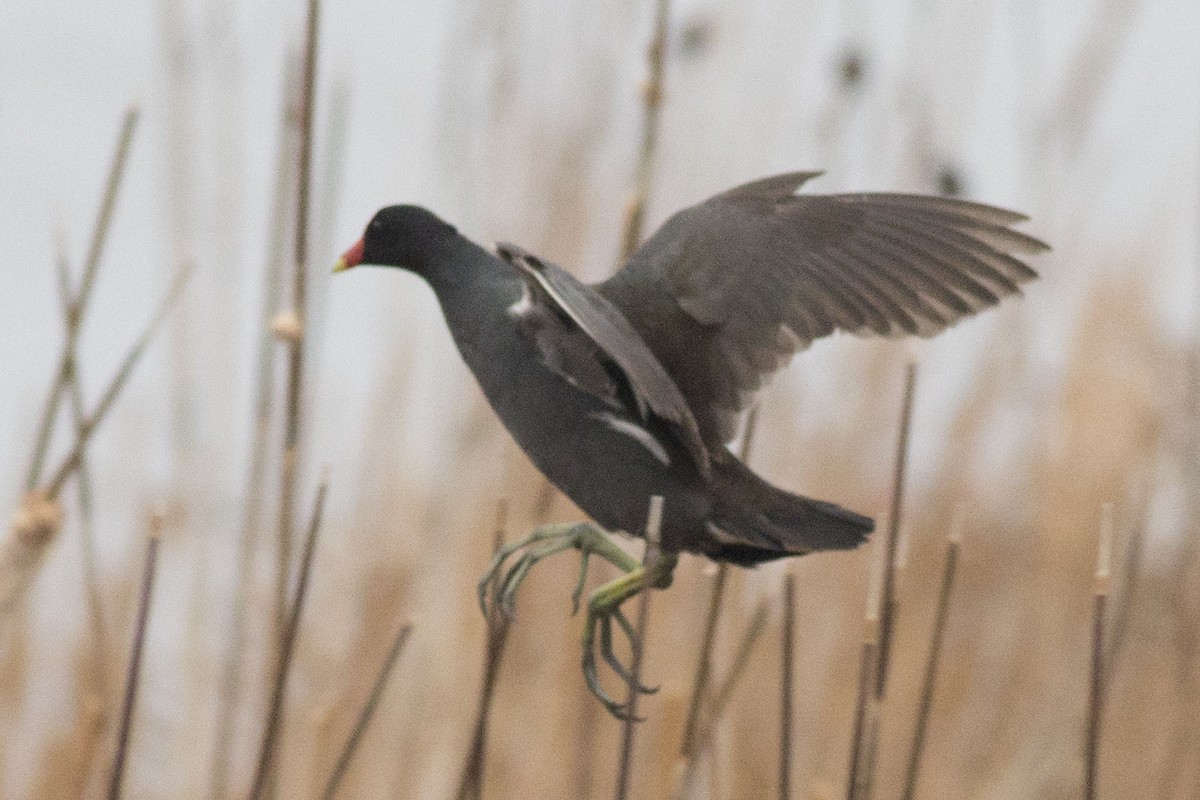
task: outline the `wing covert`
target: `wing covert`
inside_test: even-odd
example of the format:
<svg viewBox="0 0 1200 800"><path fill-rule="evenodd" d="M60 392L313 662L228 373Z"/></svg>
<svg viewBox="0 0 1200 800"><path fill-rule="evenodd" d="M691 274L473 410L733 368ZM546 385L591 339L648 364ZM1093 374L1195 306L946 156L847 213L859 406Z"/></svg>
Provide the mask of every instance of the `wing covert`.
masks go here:
<svg viewBox="0 0 1200 800"><path fill-rule="evenodd" d="M573 350L592 349L592 363L599 364L598 357L618 368L632 391L637 413L644 419L653 414L671 425L704 476L710 475L709 455L700 435L699 427L684 395L636 330L613 303L554 264L537 257L512 244L498 243L497 252L516 269L539 302L570 320L574 330L566 332ZM585 371L594 372L590 365Z"/></svg>

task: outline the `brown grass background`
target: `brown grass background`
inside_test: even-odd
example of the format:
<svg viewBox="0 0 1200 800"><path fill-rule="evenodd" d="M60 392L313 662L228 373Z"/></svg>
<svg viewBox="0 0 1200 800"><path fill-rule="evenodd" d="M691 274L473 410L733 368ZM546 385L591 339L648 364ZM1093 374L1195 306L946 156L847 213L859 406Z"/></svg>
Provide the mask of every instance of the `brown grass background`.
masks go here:
<svg viewBox="0 0 1200 800"><path fill-rule="evenodd" d="M882 715L875 797L899 799L950 519L963 504L964 538L918 798L1072 798L1081 796L1093 580L1102 503L1116 505L1115 563L1099 773L1100 797L1181 800L1200 796L1200 439L1200 371L1195 336L1195 98L1167 104L1164 84L1197 86L1196 57L1178 54L1197 13L1115 0L1070 13L1039 4L826 3L683 4L672 12L660 146L649 184L648 223L735 181L783 169L828 168L814 191L885 189L937 192L955 179L970 197L1030 212L1028 230L1055 245L1026 297L921 346L904 527L911 543L900 587L894 666ZM476 712L486 630L474 600L502 497L508 538L579 513L552 493L498 426L455 356L430 297L411 277L365 270L331 280L325 266L382 203L426 201L480 241L507 237L595 279L613 268L636 156L652 5L504 1L450 11L432 3L401 9L326 7L318 85L309 315L296 518L306 520L320 469L330 469L330 497L286 702L277 797L318 796L399 624L415 627L339 796L453 798ZM61 497L64 522L18 601L0 617L0 797L95 797L106 784L134 614L141 547L152 509L164 514L164 534L124 797L223 797L246 793L264 716L270 666L284 349L262 335L289 296L297 134L294 111L278 114L287 42L299 42L300 4L270 4L282 30L260 40L265 20L235 16L228 6L161 2L147 36L158 44L139 131L79 356L85 398L92 403L178 263L197 264L185 297L89 448L94 506L85 514L73 482ZM777 794L782 573L796 576L794 797L844 797L871 548L731 573L714 659L719 683L758 604L769 618L698 768L692 798L760 798ZM483 795L498 798L604 798L613 794L620 729L586 693L578 665L580 619L567 616L576 563L563 555L534 572L523 589L494 698ZM764 393L752 465L779 485L885 518L907 346L837 338L805 354ZM65 217L7 241L38 257L13 260L6 327L9 505L15 510L61 328L49 230L61 225L77 278L119 103L107 108ZM684 556L671 589L654 596L643 675L663 690L641 704L632 797L670 798L713 569ZM247 627L230 738L217 739L238 583ZM99 631L89 613L80 543L86 526L97 540ZM61 412L52 453L70 450L71 418ZM215 779L223 743L229 751L228 786ZM255 419L255 392L269 388L268 416ZM1132 124L1160 102L1153 131ZM264 457L261 480L246 479L255 452Z"/></svg>

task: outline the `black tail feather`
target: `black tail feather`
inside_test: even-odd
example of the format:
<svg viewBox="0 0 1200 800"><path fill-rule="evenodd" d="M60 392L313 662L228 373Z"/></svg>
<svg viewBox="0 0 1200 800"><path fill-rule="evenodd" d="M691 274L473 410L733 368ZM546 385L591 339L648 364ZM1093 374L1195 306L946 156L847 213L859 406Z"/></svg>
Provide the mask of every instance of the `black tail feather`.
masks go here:
<svg viewBox="0 0 1200 800"><path fill-rule="evenodd" d="M714 463L716 502L709 519L709 535L715 551L708 554L715 559L745 565L823 550L840 550L856 548L874 529L873 520L832 503L807 498L786 492L768 484L731 456Z"/></svg>

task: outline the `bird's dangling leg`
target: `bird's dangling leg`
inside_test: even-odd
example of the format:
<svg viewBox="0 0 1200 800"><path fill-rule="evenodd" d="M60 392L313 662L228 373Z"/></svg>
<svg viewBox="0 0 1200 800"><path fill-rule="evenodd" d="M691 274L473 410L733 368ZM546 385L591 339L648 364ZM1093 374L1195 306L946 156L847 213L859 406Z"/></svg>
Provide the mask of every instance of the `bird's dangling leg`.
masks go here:
<svg viewBox="0 0 1200 800"><path fill-rule="evenodd" d="M531 568L541 560L570 549L578 549L581 554L579 578L572 596L574 610L578 611L585 583L590 556L596 554L626 574L598 588L589 598L583 634L583 668L589 689L614 716L624 717L624 706L612 700L600 686L596 663L596 633L600 634L600 654L624 682L629 682L632 673L620 662L613 648L612 624L614 619L634 647L638 645L636 632L620 608L624 601L636 595L647 585L665 589L670 583L677 556L671 553L661 554L649 568L618 546L604 529L591 522L543 525L523 539L500 548L477 586L481 611L488 616L489 604L511 618L515 610L516 593ZM640 685L636 688L643 693L652 693L657 689ZM509 559L518 553L516 560L505 569Z"/></svg>

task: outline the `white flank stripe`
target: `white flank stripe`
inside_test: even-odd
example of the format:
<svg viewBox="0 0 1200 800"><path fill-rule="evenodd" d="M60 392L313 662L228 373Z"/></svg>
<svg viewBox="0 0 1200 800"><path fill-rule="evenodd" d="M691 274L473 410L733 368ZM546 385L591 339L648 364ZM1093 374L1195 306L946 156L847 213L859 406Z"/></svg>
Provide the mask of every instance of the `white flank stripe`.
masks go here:
<svg viewBox="0 0 1200 800"><path fill-rule="evenodd" d="M620 418L608 412L590 414L607 425L612 429L632 438L640 444L662 463L667 466L671 464L669 456L663 445L646 429L632 422Z"/></svg>

